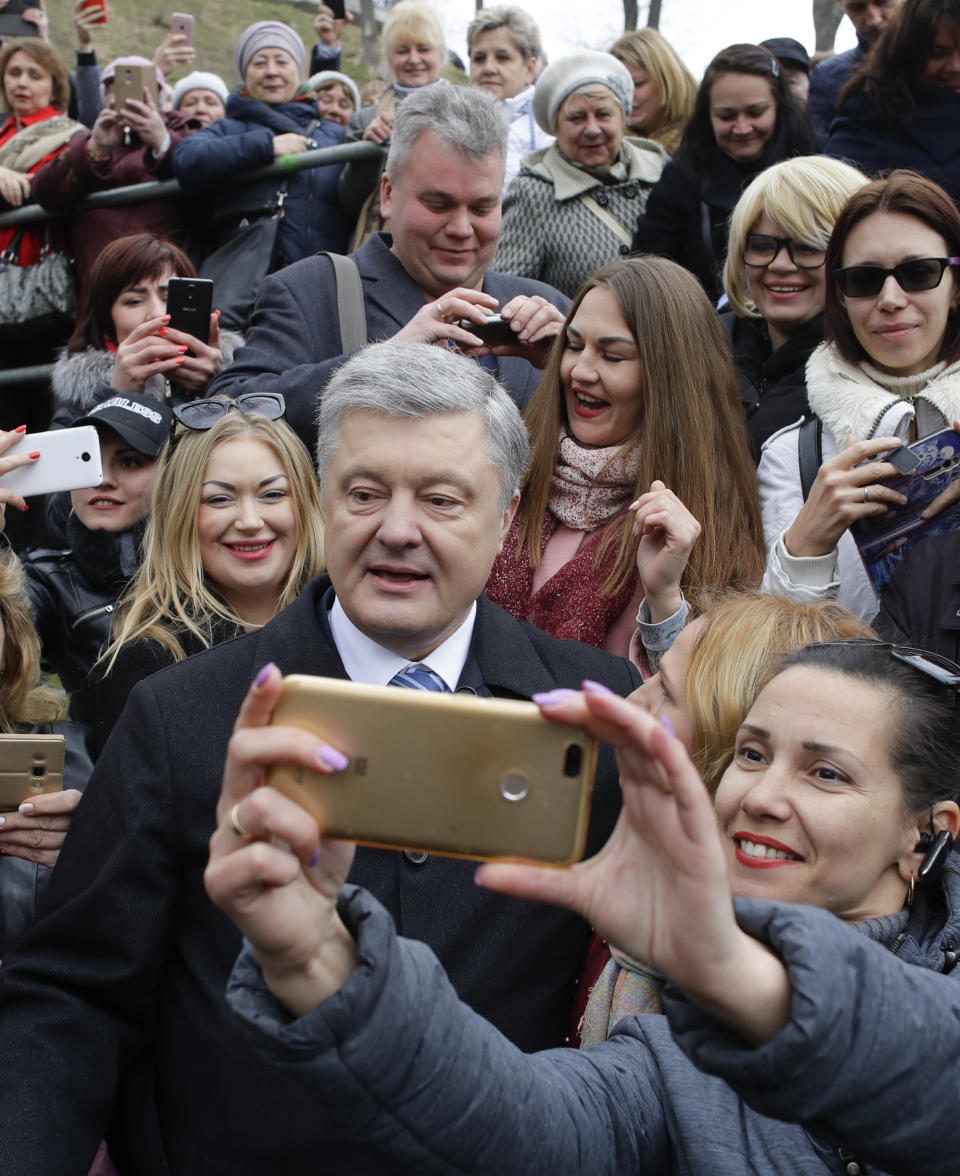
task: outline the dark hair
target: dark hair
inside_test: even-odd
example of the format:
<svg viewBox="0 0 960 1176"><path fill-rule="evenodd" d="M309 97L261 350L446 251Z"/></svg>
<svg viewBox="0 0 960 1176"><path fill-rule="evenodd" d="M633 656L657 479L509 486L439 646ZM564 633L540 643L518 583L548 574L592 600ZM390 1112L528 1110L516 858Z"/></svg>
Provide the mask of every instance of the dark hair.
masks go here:
<svg viewBox="0 0 960 1176"><path fill-rule="evenodd" d="M87 303L81 312L67 346L68 353L80 352L89 347L102 351L108 342L117 343L110 309L121 292L141 280L157 278L169 265L177 276L196 277L195 266L183 251L170 241L142 233L119 238L103 248L91 271Z"/></svg>
<svg viewBox="0 0 960 1176"><path fill-rule="evenodd" d="M960 802L960 718L957 711L955 691L891 655L890 645L879 641L864 640L847 643L812 645L788 657L782 669L800 666L819 668L861 681L893 695L895 708L892 714L885 711L882 716L890 733L889 748L891 765L902 783L902 813L907 819L942 801Z"/></svg>
<svg viewBox="0 0 960 1176"><path fill-rule="evenodd" d="M960 214L953 200L943 188L916 172L897 170L864 186L847 201L836 222L828 244L824 270L829 276L834 269L842 267L845 243L853 228L875 212L897 213L909 216L921 222L944 238L949 256L960 254ZM834 345L842 357L850 363L858 363L870 357L857 339L842 303L836 283L829 279L826 286L824 319L826 340ZM951 363L960 357L960 314L950 312L938 360ZM956 281L954 277L945 275L943 281Z"/></svg>
<svg viewBox="0 0 960 1176"><path fill-rule="evenodd" d="M960 0L907 0L894 14L885 32L864 62L842 89L838 98L838 107L855 94L864 92L876 109L889 113L915 110L916 102L911 83L923 76L927 61L933 50L938 22L942 20L960 23Z"/></svg>
<svg viewBox="0 0 960 1176"><path fill-rule="evenodd" d="M9 110L3 86L3 80L9 61L16 52L23 51L51 75L52 83L51 105L62 114L68 109L70 95L70 87L68 69L61 55L52 45L38 38L29 38L13 39L0 49L0 109Z"/></svg>
<svg viewBox="0 0 960 1176"><path fill-rule="evenodd" d="M774 132L758 160L752 162L748 170L757 171L791 156L813 153L815 146L815 138L806 110L789 89L785 74L773 54L761 46L749 44L736 44L719 52L708 65L698 90L692 116L687 124L678 155L696 171L708 170L727 157L717 143L710 117L712 87L718 78L729 73L758 76L766 79L777 105L777 117Z"/></svg>

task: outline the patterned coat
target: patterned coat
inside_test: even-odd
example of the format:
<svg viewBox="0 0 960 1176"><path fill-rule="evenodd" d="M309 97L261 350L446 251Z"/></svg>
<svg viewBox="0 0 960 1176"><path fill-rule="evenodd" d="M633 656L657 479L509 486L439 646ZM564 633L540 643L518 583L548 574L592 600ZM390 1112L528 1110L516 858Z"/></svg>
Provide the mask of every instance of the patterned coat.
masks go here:
<svg viewBox="0 0 960 1176"><path fill-rule="evenodd" d="M573 297L582 282L599 267L630 252L629 242L649 194L669 158L663 148L649 139L622 139L621 161L627 165L627 179L608 185L585 169L570 162L555 144L528 154L503 203L503 225L493 269L542 280ZM590 197L624 229L618 236L581 198Z"/></svg>

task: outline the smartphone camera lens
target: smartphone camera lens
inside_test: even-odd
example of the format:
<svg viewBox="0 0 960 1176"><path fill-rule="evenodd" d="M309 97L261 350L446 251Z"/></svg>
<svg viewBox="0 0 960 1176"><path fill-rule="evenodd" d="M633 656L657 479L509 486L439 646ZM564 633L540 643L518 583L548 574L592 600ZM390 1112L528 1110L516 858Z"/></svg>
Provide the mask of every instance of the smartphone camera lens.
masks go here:
<svg viewBox="0 0 960 1176"><path fill-rule="evenodd" d="M526 776L520 772L514 771L506 774L500 781L500 792L504 799L511 802L519 802L525 799L529 791L529 782Z"/></svg>
<svg viewBox="0 0 960 1176"><path fill-rule="evenodd" d="M578 744L569 744L565 754L563 771L565 776L569 778L574 778L578 777L581 771L583 756L582 747Z"/></svg>
<svg viewBox="0 0 960 1176"><path fill-rule="evenodd" d="M45 775L45 768L42 764L33 765L32 772L33 777L38 778L43 778Z"/></svg>
<svg viewBox="0 0 960 1176"><path fill-rule="evenodd" d="M83 462L89 462L91 459L91 454L88 452L82 452L80 456Z"/></svg>

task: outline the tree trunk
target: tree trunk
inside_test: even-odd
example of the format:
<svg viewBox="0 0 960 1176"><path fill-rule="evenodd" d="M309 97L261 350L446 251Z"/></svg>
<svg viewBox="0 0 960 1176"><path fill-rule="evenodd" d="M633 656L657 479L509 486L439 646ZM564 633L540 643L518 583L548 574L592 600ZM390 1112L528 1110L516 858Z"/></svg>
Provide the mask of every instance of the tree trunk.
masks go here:
<svg viewBox="0 0 960 1176"><path fill-rule="evenodd" d="M813 17L815 29L815 52L829 51L833 49L836 33L843 16L843 11L835 0L813 0Z"/></svg>
<svg viewBox="0 0 960 1176"><path fill-rule="evenodd" d="M636 29L638 17L638 4L637 0L623 0L624 20L624 31L631 31Z"/></svg>
<svg viewBox="0 0 960 1176"><path fill-rule="evenodd" d="M658 29L660 20L662 0L650 0L648 12L647 26L653 28Z"/></svg>
<svg viewBox="0 0 960 1176"><path fill-rule="evenodd" d="M362 58L365 65L371 69L376 69L380 59L379 40L373 0L360 0L361 16Z"/></svg>

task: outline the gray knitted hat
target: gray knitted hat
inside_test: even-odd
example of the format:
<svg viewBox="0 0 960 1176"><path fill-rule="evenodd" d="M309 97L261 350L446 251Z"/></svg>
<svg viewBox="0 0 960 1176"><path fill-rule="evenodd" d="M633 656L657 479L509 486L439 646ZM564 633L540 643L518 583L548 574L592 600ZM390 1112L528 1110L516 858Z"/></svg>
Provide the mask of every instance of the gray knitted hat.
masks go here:
<svg viewBox="0 0 960 1176"><path fill-rule="evenodd" d="M610 54L593 51L587 51L560 59L547 67L536 82L532 106L534 116L539 127L547 134L553 134L556 118L563 101L576 90L587 84L601 84L612 91L622 106L625 119L629 116L632 106L634 86L632 78L625 66Z"/></svg>
<svg viewBox="0 0 960 1176"><path fill-rule="evenodd" d="M304 70L306 57L304 45L298 33L289 25L280 21L262 20L248 26L240 36L235 48L235 62L241 79L245 79L245 71L255 53L264 48L277 48L286 51L297 63L301 76Z"/></svg>

